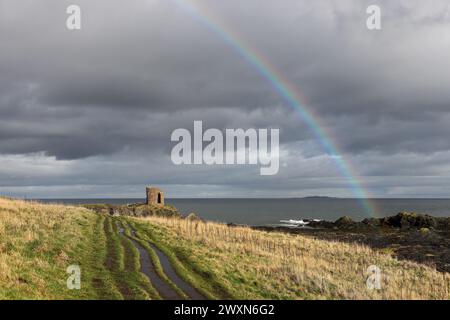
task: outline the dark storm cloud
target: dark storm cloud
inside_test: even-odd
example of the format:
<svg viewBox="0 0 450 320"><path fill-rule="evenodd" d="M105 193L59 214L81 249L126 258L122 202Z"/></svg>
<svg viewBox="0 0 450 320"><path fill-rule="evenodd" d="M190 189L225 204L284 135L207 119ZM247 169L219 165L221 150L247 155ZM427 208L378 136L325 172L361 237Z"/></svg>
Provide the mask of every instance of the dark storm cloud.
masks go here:
<svg viewBox="0 0 450 320"><path fill-rule="evenodd" d="M62 190L69 186L108 185L113 195L119 185L129 185L131 194L136 186L152 181L181 192L182 186L190 185L193 193L201 193L201 185L209 185L213 193L229 195L237 191L261 196L276 188L281 195L322 194L349 195L347 184L312 132L273 87L244 59L215 33L184 12L171 1L89 1L24 1L0 0L0 141L1 185L7 187L29 186L37 194L45 194L45 189L57 185ZM207 4L220 20L264 56L302 96L302 103L316 114L342 152L378 195L419 193L398 187L385 176L439 175L448 172L450 107L450 9L447 1L379 1L383 14L383 31L370 33L365 26L365 9L373 1L259 1L215 0L197 2ZM257 175L258 168L174 167L170 160L170 133L177 128L192 128L193 120L203 120L205 127L223 128L280 127L283 157L279 176L263 179ZM65 28L65 9L70 4L79 4L82 10L82 31L70 32ZM435 194L438 188L431 187L427 191ZM158 171L148 164L157 164ZM40 174L32 173L44 169Z"/></svg>

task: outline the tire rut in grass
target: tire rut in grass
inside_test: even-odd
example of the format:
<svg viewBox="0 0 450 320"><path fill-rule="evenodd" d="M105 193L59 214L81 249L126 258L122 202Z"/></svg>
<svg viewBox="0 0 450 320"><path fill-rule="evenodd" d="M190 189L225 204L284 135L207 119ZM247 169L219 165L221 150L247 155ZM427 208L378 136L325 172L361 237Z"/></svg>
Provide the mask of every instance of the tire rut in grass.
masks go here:
<svg viewBox="0 0 450 320"><path fill-rule="evenodd" d="M111 218L107 217L104 221L104 230L106 238L107 246L107 254L105 262L105 266L109 271L114 281L117 288L124 299L134 299L134 294L131 289L123 279L120 275L121 270L120 266L119 255L118 250L120 249L116 247L115 239L116 241L115 235L114 224L112 224Z"/></svg>
<svg viewBox="0 0 450 320"><path fill-rule="evenodd" d="M157 247L151 242L146 242L150 247L156 254L158 258L164 273L168 278L192 300L208 300L200 293L191 285L184 280L176 273L175 269L167 256ZM133 236L137 238L136 231L130 227Z"/></svg>
<svg viewBox="0 0 450 320"><path fill-rule="evenodd" d="M124 271L130 272L134 272L138 269L135 266L134 257L133 253L127 245L126 241L131 241L127 238L123 237L121 237L121 243L124 250ZM120 226L118 226L119 234L121 234L122 235ZM134 244L130 244L131 247Z"/></svg>
<svg viewBox="0 0 450 320"><path fill-rule="evenodd" d="M158 275L149 254L145 248L135 240L129 237L128 237L138 250L140 255L141 272L146 275L149 279L151 283L155 288L163 299L174 300L181 300L182 298L171 286ZM119 232L122 236L126 236L123 227L119 226ZM134 236L134 230L132 230L133 234Z"/></svg>
<svg viewBox="0 0 450 320"><path fill-rule="evenodd" d="M159 259L164 272L170 280L174 283L193 300L205 300L205 297L199 293L196 289L179 277L177 273L176 273L167 256L153 244L149 243L150 247L155 251Z"/></svg>
<svg viewBox="0 0 450 320"><path fill-rule="evenodd" d="M106 239L107 255L106 254L105 266L106 266L108 270L112 271L114 268L114 257L115 253L114 251L114 247L111 241L111 232L108 218L104 219L104 231Z"/></svg>

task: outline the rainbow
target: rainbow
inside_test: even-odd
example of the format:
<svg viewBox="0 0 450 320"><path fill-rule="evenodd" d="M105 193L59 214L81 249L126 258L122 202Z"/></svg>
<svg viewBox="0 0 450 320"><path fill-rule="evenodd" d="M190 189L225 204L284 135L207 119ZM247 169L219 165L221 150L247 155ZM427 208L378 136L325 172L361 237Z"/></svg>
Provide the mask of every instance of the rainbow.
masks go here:
<svg viewBox="0 0 450 320"><path fill-rule="evenodd" d="M340 154L337 144L332 139L325 126L321 125L320 120L314 113L313 110L307 108L296 88L285 79L268 60L228 26L223 23L205 4L195 0L172 0L177 6L194 19L214 33L251 65L252 65L259 74L270 83L273 88L298 115L305 122L326 152L332 157L341 175L346 178L354 196L359 199L360 203L366 214L370 216L376 216L377 211L375 205L368 194L366 190L362 187L362 183L348 162Z"/></svg>

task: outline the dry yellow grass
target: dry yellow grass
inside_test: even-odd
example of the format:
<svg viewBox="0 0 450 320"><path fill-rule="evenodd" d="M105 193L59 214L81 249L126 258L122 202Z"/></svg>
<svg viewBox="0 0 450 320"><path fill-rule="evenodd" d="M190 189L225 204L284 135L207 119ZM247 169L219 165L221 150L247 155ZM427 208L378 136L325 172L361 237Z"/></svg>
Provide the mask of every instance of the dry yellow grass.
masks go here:
<svg viewBox="0 0 450 320"><path fill-rule="evenodd" d="M385 253L379 252L362 245L333 242L279 233L268 233L241 227L233 227L210 222L206 223L173 218L152 217L144 219L137 218L129 219L140 234L147 234L155 243L168 250L180 264L177 270L186 273L188 278L216 297L227 297L247 299L273 298L278 299L449 299L450 277L449 273L441 273L429 267L406 261L399 261ZM0 299L74 299L121 298L114 284L114 274L104 268L107 239L103 230L104 217L84 208L59 205L46 205L38 203L0 198ZM82 290L68 290L66 286L66 267L71 264L78 264L83 268ZM367 268L372 265L378 266L382 273L382 290L369 290L366 285Z"/></svg>
<svg viewBox="0 0 450 320"><path fill-rule="evenodd" d="M0 197L0 299L143 299L158 298L150 282L139 271L138 252L115 232L109 216L96 213L88 209L80 207L17 200ZM66 269L71 265L80 266L81 276L81 288L73 291L67 287L68 274Z"/></svg>
<svg viewBox="0 0 450 320"><path fill-rule="evenodd" d="M212 275L222 283L234 297L246 299L274 298L281 299L450 299L450 274L438 272L429 267L406 261L399 261L385 253L378 252L364 245L343 243L312 239L302 236L258 231L243 227L229 227L223 224L185 220L172 218L151 217L143 219L133 219L134 223L149 234L158 243L176 253L183 262ZM369 290L366 284L367 268L372 265L379 267L382 275L381 290Z"/></svg>
<svg viewBox="0 0 450 320"><path fill-rule="evenodd" d="M85 209L59 205L46 205L35 202L15 200L0 197L0 299L51 299L74 298L92 293L87 289L83 292L69 291L66 285L67 278L66 269L71 263L81 264L85 256L80 245L85 244L87 232L83 227L95 223L96 215Z"/></svg>

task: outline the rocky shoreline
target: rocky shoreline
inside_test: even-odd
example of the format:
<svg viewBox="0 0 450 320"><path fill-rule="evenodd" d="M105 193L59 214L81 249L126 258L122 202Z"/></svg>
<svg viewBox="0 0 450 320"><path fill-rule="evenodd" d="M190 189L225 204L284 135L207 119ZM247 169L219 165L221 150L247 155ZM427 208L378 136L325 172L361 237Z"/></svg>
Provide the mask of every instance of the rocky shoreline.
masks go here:
<svg viewBox="0 0 450 320"><path fill-rule="evenodd" d="M404 212L396 215L383 218L372 218L361 221L354 221L348 217L342 217L335 221L302 220L298 227L292 226L256 226L251 228L272 232L282 232L305 235L311 237L333 241L339 241L365 244L375 249L391 254L399 259L409 260L435 267L440 272L450 272L450 218L425 215Z"/></svg>
<svg viewBox="0 0 450 320"><path fill-rule="evenodd" d="M364 244L382 252L391 254L399 259L404 259L431 266L442 272L450 272L450 217L438 217L404 212L396 215L382 218L372 218L359 221L354 221L349 217L344 216L333 222L329 221L312 219L305 219L297 221L287 221L291 224L287 226L278 225L274 226L250 226L254 229L270 232L281 232L293 234L299 234L310 237L332 241L338 241ZM83 206L96 212L118 216L133 216L137 217L154 216L162 216L204 221L192 213L184 218L177 209L171 206L157 206L138 203L125 205L93 204ZM230 222L229 227L239 226Z"/></svg>

